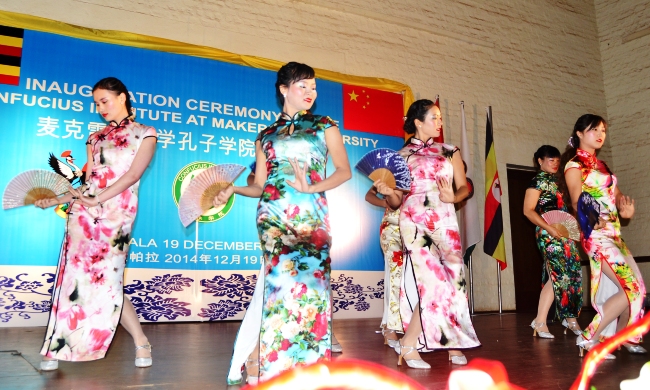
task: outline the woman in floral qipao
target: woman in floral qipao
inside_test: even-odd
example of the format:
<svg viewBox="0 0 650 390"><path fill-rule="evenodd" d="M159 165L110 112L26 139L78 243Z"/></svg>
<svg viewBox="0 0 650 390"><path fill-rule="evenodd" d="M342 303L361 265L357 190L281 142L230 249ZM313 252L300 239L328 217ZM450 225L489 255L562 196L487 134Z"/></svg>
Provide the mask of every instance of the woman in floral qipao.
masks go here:
<svg viewBox="0 0 650 390"><path fill-rule="evenodd" d="M64 240L57 269L50 316L41 353L45 357L40 366L44 370L58 369L58 360L73 361L89 361L103 358L110 345L119 321L132 336L136 347L135 366L146 367L152 365L151 346L143 332L133 306L123 293L123 278L131 232L137 211L139 180L153 157L156 146L156 133L153 128L134 122L131 117L132 108L128 91L120 80L110 77L99 81L93 88L93 96L98 112L110 124L102 130L91 134L87 142L88 159L85 185L61 197L42 200L36 203L37 207L45 208L64 203L70 203Z"/></svg>
<svg viewBox="0 0 650 390"><path fill-rule="evenodd" d="M632 255L621 237L620 218L632 219L635 209L633 200L623 195L617 185L617 178L603 161L596 158L596 151L602 147L606 137L607 123L601 116L586 114L578 118L569 141L569 146L562 159L566 162L564 169L564 177L573 209L577 210L578 199L583 192L590 194L600 206L599 220L588 238L583 233L581 243L590 260L591 278L591 301L597 313L591 323L577 339L581 354L603 338L608 337L643 317L644 313L643 303L646 292L642 277ZM638 336L623 345L632 353L646 353L645 349L639 345L642 337ZM610 354L607 358L614 360L615 356Z"/></svg>
<svg viewBox="0 0 650 390"><path fill-rule="evenodd" d="M267 379L297 365L308 364L331 357L330 247L331 239L329 231L328 208L324 192L340 185L351 177L348 159L338 127L329 117L312 114L308 111L316 98L316 85L313 68L291 61L277 72L276 92L283 105L283 113L277 121L259 134L256 144L256 166L254 183L245 187L228 187L216 196L214 205L224 204L233 193L260 199L257 214L258 231L265 257L264 303L260 333L259 359L260 380ZM328 156L331 156L335 170L329 177L324 178Z"/></svg>
<svg viewBox="0 0 650 390"><path fill-rule="evenodd" d="M385 265L384 290L384 307L381 325L382 334L384 337L384 343L393 348L398 345L398 341L397 332L403 333L402 320L400 314L399 296L403 264L402 242L399 229L399 208L394 210L389 206L386 199L377 196L377 190L374 186L366 193L365 200L372 205L384 208L385 212L379 229L380 235L380 244L384 255Z"/></svg>
<svg viewBox="0 0 650 390"><path fill-rule="evenodd" d="M536 225L536 237L537 245L543 257L542 289L539 302L537 316L531 324L535 335L544 338L554 338L546 324L546 319L550 308L555 300L556 312L555 317L561 320L565 330L570 330L579 335L581 331L576 319L579 315L582 305L581 264L578 250L573 240L564 237L552 226L543 219L541 215L552 210L569 211L564 203L562 193L558 190L558 186L556 174L559 168L561 155L558 149L549 145L543 145L534 154L534 162L537 167L538 172L532 180L526 192L524 202L524 214L530 221Z"/></svg>
<svg viewBox="0 0 650 390"><path fill-rule="evenodd" d="M406 332L396 349L400 354L398 365L404 359L410 368L430 368L429 364L420 359L418 351L426 352L438 349L446 349L453 364L467 365L467 358L458 350L480 346L471 321L465 287L464 266L462 257L459 231L453 203L461 202L469 194L462 160L458 149L451 145L435 143L433 139L441 134L442 124L440 109L430 100L423 99L415 102L409 108L404 126L406 133L415 135L399 152L406 160L411 172L412 186L408 194L393 190L380 181L374 182L378 192L386 196L388 204L393 208L401 207L399 225L403 244L404 264L400 297L400 311L404 328ZM454 193L452 181L457 189Z"/></svg>

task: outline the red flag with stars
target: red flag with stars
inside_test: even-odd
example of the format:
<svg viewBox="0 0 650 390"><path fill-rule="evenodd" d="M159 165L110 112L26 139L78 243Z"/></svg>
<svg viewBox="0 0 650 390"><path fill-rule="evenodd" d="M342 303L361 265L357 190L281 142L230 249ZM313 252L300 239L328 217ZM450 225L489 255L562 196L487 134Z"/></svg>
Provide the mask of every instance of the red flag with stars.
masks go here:
<svg viewBox="0 0 650 390"><path fill-rule="evenodd" d="M348 130L372 133L382 135L403 137L403 115L403 97L401 93L388 92L364 87L343 84L343 129Z"/></svg>

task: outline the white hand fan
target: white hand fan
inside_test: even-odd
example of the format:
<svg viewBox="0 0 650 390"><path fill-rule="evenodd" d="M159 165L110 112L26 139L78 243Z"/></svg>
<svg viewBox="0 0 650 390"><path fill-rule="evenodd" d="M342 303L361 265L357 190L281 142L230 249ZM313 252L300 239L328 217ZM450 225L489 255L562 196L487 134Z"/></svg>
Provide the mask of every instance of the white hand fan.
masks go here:
<svg viewBox="0 0 650 390"><path fill-rule="evenodd" d="M18 175L9 182L6 187L3 196L3 209L9 209L23 206L33 204L38 200L56 197L61 194L68 192L71 187L69 181L57 173L45 170L29 170Z"/></svg>
<svg viewBox="0 0 650 390"><path fill-rule="evenodd" d="M544 220L558 231L562 236L576 241L580 241L580 230L576 219L570 214L566 212L558 210L553 210L541 215Z"/></svg>
<svg viewBox="0 0 650 390"><path fill-rule="evenodd" d="M220 191L233 183L247 167L236 164L220 164L209 168L194 177L181 196L178 208L179 212L179 216L183 225L187 227L204 213L213 207L213 200Z"/></svg>

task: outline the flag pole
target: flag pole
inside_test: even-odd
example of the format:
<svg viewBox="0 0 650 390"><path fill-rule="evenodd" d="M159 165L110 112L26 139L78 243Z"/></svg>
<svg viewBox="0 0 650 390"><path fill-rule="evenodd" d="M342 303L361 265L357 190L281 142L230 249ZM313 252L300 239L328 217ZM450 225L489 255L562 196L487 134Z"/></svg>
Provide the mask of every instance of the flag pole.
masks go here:
<svg viewBox="0 0 650 390"><path fill-rule="evenodd" d="M501 266L499 261L497 261L497 270L498 292L498 296L499 314L502 314L502 295L501 274ZM492 116L492 107L488 105L488 114L492 129L493 129ZM492 134L493 138L494 141L494 134Z"/></svg>
<svg viewBox="0 0 650 390"><path fill-rule="evenodd" d="M469 280L470 302L470 314L474 315L474 291L473 280L472 259L472 255L470 255L468 261Z"/></svg>

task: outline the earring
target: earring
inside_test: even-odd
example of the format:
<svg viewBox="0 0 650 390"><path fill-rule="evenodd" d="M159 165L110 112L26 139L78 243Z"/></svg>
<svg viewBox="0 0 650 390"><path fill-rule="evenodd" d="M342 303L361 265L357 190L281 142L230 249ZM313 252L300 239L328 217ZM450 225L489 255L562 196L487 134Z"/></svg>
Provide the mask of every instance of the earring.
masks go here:
<svg viewBox="0 0 650 390"><path fill-rule="evenodd" d="M282 96L286 98L286 94L282 94L284 95Z"/></svg>

